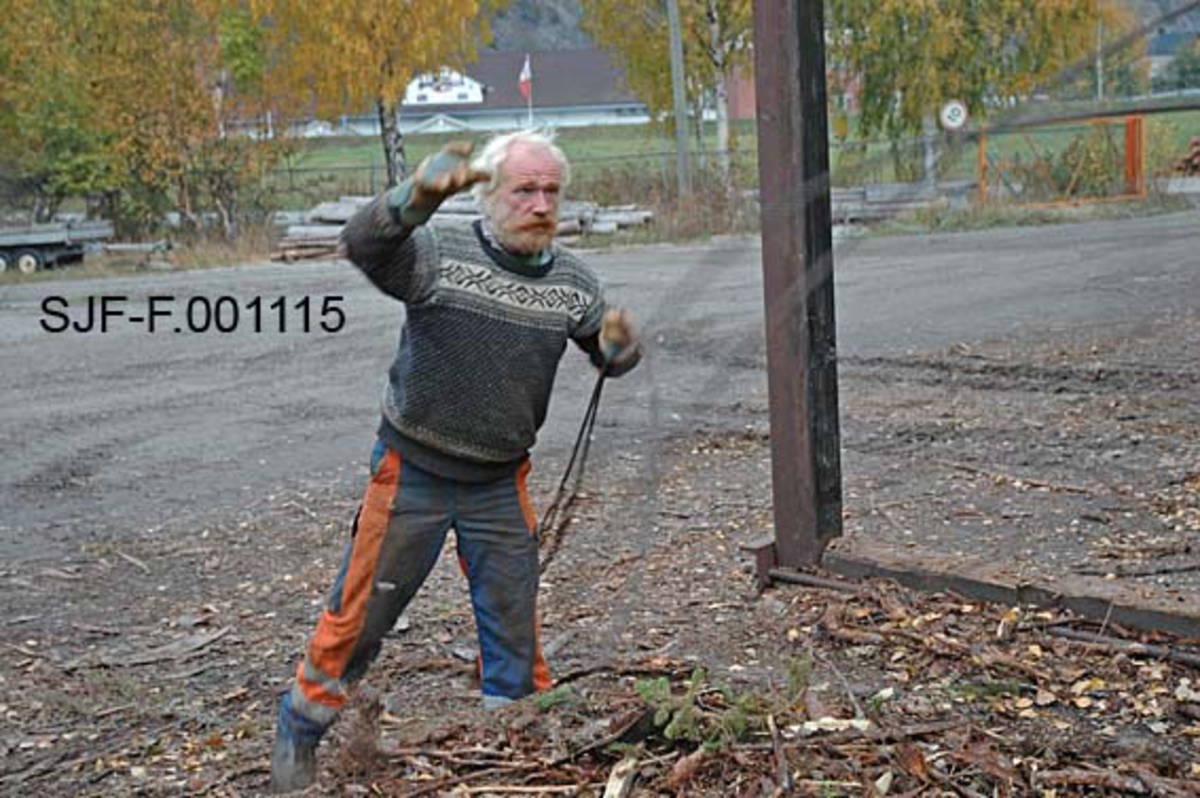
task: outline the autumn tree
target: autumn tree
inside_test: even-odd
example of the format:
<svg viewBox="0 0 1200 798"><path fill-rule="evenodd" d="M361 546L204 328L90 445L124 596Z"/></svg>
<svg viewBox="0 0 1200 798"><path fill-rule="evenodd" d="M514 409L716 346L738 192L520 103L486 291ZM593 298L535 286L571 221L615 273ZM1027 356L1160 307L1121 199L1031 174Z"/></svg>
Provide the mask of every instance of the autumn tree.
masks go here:
<svg viewBox="0 0 1200 798"><path fill-rule="evenodd" d="M845 84L856 85L859 131L864 135L882 132L893 140L929 131L929 122L944 103L952 98L965 102L975 118L982 118L995 108L1054 86L1055 76L1067 66L1093 55L1098 19L1109 31L1118 32L1131 27L1131 17L1121 4L1105 0L831 0L828 23L831 64L847 78Z"/></svg>
<svg viewBox="0 0 1200 798"><path fill-rule="evenodd" d="M1123 0L1099 0L1093 23L1093 49L1095 57L1086 75L1078 84L1076 94L1083 98L1107 99L1141 94L1150 88L1150 66L1147 58L1148 44L1146 36L1135 36L1129 44L1114 47L1140 27L1141 21L1128 3Z"/></svg>
<svg viewBox="0 0 1200 798"><path fill-rule="evenodd" d="M4 37L0 58L5 64L0 85L0 165L24 193L34 197L33 217L46 221L68 197L82 197L116 223L120 235L138 235L159 226L168 212L178 212L186 223L199 230L207 213L216 213L226 234L233 235L257 175L270 161L271 146L222 136L220 103L215 101L214 88L219 81L218 34L213 21L186 0L0 0L0 12L8 25L23 35Z"/></svg>
<svg viewBox="0 0 1200 798"><path fill-rule="evenodd" d="M717 146L721 171L728 176L730 166L731 132L728 109L728 86L736 67L749 65L753 15L751 0L679 0L681 31L683 36L687 92L690 104L701 107L711 97L717 123ZM652 116L659 121L668 120L672 104L667 13L662 0L583 0L583 27L598 44L614 53L624 72L630 89L646 104Z"/></svg>
<svg viewBox="0 0 1200 798"><path fill-rule="evenodd" d="M221 6L218 13L248 13L260 31L261 75L250 70L265 96L272 99L274 109L291 118L304 115L333 116L373 108L378 116L390 186L405 176L407 165L399 122L400 105L408 83L418 75L445 67L460 67L475 58L478 46L489 38L485 15L502 0L353 0L203 0Z"/></svg>
<svg viewBox="0 0 1200 798"><path fill-rule="evenodd" d="M9 31L21 31L21 36L0 36L0 166L9 194L19 199L31 198L30 215L34 221L48 221L67 197L83 190L104 188L111 173L111 162L106 156L106 138L96 119L96 111L89 87L90 74L76 48L80 43L74 35L81 26L70 24L77 15L62 4L42 4L21 0L0 0L0 12Z"/></svg>

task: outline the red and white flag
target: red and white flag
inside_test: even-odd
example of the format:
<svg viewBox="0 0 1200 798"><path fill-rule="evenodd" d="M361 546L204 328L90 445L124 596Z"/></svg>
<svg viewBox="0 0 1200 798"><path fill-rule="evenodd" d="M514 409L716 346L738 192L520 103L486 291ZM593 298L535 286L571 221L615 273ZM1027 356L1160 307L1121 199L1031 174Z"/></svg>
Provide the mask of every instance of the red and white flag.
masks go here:
<svg viewBox="0 0 1200 798"><path fill-rule="evenodd" d="M528 104L531 100L532 92L532 74L530 58L527 53L519 77L519 91Z"/></svg>

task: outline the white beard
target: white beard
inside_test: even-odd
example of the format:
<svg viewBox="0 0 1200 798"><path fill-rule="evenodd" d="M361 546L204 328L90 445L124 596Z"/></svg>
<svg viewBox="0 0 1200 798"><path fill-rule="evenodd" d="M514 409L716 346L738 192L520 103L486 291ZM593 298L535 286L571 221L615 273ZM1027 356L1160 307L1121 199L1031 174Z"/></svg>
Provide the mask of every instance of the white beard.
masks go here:
<svg viewBox="0 0 1200 798"><path fill-rule="evenodd" d="M540 252L550 245L554 237L554 231L509 230L508 211L500 204L496 203L485 208L487 212L488 227L497 244L511 253L522 255L531 255Z"/></svg>

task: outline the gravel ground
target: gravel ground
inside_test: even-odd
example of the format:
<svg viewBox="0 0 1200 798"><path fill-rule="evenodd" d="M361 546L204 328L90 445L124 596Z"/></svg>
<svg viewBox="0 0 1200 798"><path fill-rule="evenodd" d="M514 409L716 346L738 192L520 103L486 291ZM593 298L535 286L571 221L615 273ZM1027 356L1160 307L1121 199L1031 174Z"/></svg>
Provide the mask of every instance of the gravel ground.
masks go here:
<svg viewBox="0 0 1200 798"><path fill-rule="evenodd" d="M770 795L789 771L801 794L870 794L885 779L908 793L937 782L960 794L1149 792L1185 795L1200 776L1197 671L1184 663L1096 650L1055 637L1054 628L1133 634L1052 611L987 606L951 595L921 595L878 584L856 594L782 586L756 596L750 564L737 548L771 530L769 444L753 250L728 242L702 249L651 248L597 258L615 292L645 319L654 353L644 372L607 392L587 485L566 545L545 578L542 602L550 664L569 687L562 705L482 717L475 709L473 626L461 577L446 556L369 678L365 717L342 724L324 750L320 794L487 794L485 786L557 786L597 795L620 753L589 748L646 706L649 679L666 678L673 713L697 700L701 718L728 719L726 702L748 701L747 737L698 726L715 751L697 758L695 740L652 729L634 741L645 794ZM253 794L263 788L272 709L321 605L364 479L377 375L391 352L396 310L361 286L349 291L336 265L169 276L175 291L272 291L283 281L360 300L352 334L307 340L249 336L134 341L133 333L69 342L28 331L42 286L3 290L0 326L19 340L0 361L7 376L0 430L5 556L0 583L6 609L0 659L0 789L9 794ZM932 559L999 562L1020 577L1092 579L1196 606L1200 461L1198 271L1189 255L1196 214L1112 225L863 242L844 252L840 294L846 536ZM545 506L590 384L585 367L567 365L532 485ZM1158 636L1143 638L1195 657L1195 642ZM161 290L149 279L113 288L133 294ZM787 686L799 663L812 670L797 692ZM782 729L776 751L764 725L768 714ZM803 723L823 721L843 732L805 732ZM849 721L868 721L872 738Z"/></svg>

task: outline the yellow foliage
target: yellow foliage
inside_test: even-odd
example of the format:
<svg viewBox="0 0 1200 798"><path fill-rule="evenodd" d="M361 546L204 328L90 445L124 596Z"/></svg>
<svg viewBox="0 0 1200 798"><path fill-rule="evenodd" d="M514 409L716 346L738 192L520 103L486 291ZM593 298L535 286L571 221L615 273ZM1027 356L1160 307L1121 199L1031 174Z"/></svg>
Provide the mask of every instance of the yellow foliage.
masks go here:
<svg viewBox="0 0 1200 798"><path fill-rule="evenodd" d="M1114 38L1133 26L1133 18L1122 5L1109 0L859 0L835 0L830 5L830 62L859 79L860 127L865 134L879 129L894 137L921 131L922 121L951 99L963 100L977 119L993 108L1022 100L1039 91L1062 87L1056 83L1069 65L1082 65L1095 48L1097 21L1101 19Z"/></svg>
<svg viewBox="0 0 1200 798"><path fill-rule="evenodd" d="M139 234L160 223L165 211L179 210L187 220L198 221L202 212L216 211L231 235L256 172L274 157L273 146L223 136L220 91L223 81L214 17L204 14L204 0L93 0L77 2L34 0L0 0L0 11L9 29L22 35L2 37L0 51L0 163L33 195L34 215L49 216L67 196L84 197L117 224L120 235Z"/></svg>
<svg viewBox="0 0 1200 798"><path fill-rule="evenodd" d="M394 123L407 85L417 75L444 67L460 67L475 58L478 45L491 37L484 16L507 0L266 0L201 0L210 16L234 9L248 11L261 27L267 54L263 84L264 95L270 99L272 110L285 116L330 116L375 108L379 116L389 184L397 182L406 170L402 139Z"/></svg>
<svg viewBox="0 0 1200 798"><path fill-rule="evenodd" d="M327 115L361 112L382 100L391 104L401 98L408 83L418 74L445 66L460 66L476 58L478 44L490 37L483 14L497 4L479 0L201 0L212 17L224 9L246 7L260 23L266 35L266 47L269 54L264 87L277 112Z"/></svg>
<svg viewBox="0 0 1200 798"><path fill-rule="evenodd" d="M583 0L583 27L600 46L613 52L623 69L628 86L648 107L654 116L660 117L670 110L672 102L667 14L662 0ZM687 92L692 104L704 93L712 90L738 66L749 63L753 25L752 0L679 0L680 22L687 79Z"/></svg>

